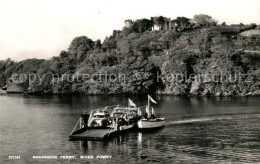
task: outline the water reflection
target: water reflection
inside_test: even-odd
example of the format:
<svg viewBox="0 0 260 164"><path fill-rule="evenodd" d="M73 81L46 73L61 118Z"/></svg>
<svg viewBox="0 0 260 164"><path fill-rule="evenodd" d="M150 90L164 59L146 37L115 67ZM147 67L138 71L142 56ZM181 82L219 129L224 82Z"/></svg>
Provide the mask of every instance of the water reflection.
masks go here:
<svg viewBox="0 0 260 164"><path fill-rule="evenodd" d="M260 102L258 97L244 98L193 98L162 96L154 96L158 103L154 107L158 113L164 116L167 120L165 128L152 132L147 132L131 131L104 142L90 141L68 141L68 136L82 112L97 108L102 106L119 104L127 105L127 97L117 96L66 96L48 95L42 96L20 95L7 95L5 96L0 96L0 143L1 147L0 152L0 163L5 163L5 157L11 154L19 154L27 161L21 161L21 163L36 163L31 158L32 155L44 155L48 154L55 155L113 155L112 159L103 161L97 160L82 162L96 163L145 163L174 163L178 162L183 163L198 162L196 163L237 162L246 162L250 163L259 162L260 156L260 124L259 120L260 116ZM134 96L130 98L139 106L145 105L147 100L147 96ZM75 159L75 164L83 161Z"/></svg>
<svg viewBox="0 0 260 164"><path fill-rule="evenodd" d="M142 133L140 132L138 132L138 138L137 143L138 149L141 149L142 147Z"/></svg>

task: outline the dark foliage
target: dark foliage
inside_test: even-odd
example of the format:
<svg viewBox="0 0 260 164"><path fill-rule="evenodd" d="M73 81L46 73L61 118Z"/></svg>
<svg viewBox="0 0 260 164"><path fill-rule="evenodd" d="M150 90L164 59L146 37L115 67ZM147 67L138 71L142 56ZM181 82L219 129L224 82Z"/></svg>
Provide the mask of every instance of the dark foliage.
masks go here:
<svg viewBox="0 0 260 164"><path fill-rule="evenodd" d="M112 35L108 37L101 44L101 40L93 41L85 36L76 37L71 43L68 50L61 51L59 55L48 60L29 59L18 62L8 59L0 62L0 86L6 85L8 79L13 74L26 74L35 73L41 75L45 75L42 84L39 80L32 83L26 83L25 90L30 93L51 93L58 94L67 93L90 94L142 94L151 92L155 93L179 95L197 95L210 96L255 95L259 94L259 83L260 79L259 75L260 61L259 54L260 48L256 40L258 36L249 37L243 41L243 44L239 43L236 39L239 34L244 31L257 28L255 24L245 25L241 24L237 25L216 25L217 22L211 17L207 15L196 15L193 20L183 17L177 17L174 21L177 25L176 29L155 31L150 31L155 22L149 19L127 20L126 25L122 31L118 30L114 30ZM193 80L206 73L210 75L221 73L233 75L240 73L248 74L252 76L252 80L250 83L240 82L207 82L203 77L201 82L197 82ZM96 77L88 81L84 81L83 73L91 75L100 73L105 74L113 74L113 77L102 76L101 80ZM188 78L183 81L178 81L180 77L177 77L177 82L170 81L168 76L173 74L182 74ZM164 26L166 20L162 16L157 19L157 24ZM119 79L118 75L124 75L123 79ZM60 77L64 80L55 80ZM77 80L71 81L76 76ZM195 77L189 78L191 75Z"/></svg>

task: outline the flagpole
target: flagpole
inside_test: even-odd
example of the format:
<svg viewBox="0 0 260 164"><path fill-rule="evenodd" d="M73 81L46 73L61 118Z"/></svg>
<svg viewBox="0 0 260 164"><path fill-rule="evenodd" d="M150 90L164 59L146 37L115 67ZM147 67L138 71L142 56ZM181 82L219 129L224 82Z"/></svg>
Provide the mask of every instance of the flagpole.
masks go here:
<svg viewBox="0 0 260 164"><path fill-rule="evenodd" d="M149 101L149 94L148 96L148 111L149 111L150 104ZM150 113L146 113L148 114Z"/></svg>

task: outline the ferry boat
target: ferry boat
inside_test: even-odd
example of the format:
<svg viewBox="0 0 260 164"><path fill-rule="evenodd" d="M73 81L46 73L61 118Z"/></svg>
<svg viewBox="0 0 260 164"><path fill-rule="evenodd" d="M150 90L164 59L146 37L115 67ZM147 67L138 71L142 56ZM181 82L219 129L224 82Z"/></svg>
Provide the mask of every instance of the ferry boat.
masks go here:
<svg viewBox="0 0 260 164"><path fill-rule="evenodd" d="M129 99L129 103L128 107L124 107L119 105L113 106L109 106L95 110L93 110L89 113L85 113L81 116L76 125L69 136L70 139L75 140L80 140L84 139L89 140L102 140L110 137L120 132L128 130L134 128L136 125L138 117L137 113L138 109L134 103ZM108 112L109 108L113 108L111 113ZM79 124L79 130L75 130L78 126Z"/></svg>
<svg viewBox="0 0 260 164"><path fill-rule="evenodd" d="M84 113L78 120L74 128L68 137L72 140L101 140L106 138L117 131L116 126L112 128L112 121L109 117L109 113L106 111L107 107L95 110L91 110L90 113L84 112ZM78 129L78 130L75 129L79 128Z"/></svg>
<svg viewBox="0 0 260 164"><path fill-rule="evenodd" d="M137 123L139 129L145 130L161 128L165 126L165 119L164 117L160 117L156 115L154 109L152 108L150 108L150 101L156 104L157 102L148 95L148 105L146 107L146 112L143 118L140 119Z"/></svg>

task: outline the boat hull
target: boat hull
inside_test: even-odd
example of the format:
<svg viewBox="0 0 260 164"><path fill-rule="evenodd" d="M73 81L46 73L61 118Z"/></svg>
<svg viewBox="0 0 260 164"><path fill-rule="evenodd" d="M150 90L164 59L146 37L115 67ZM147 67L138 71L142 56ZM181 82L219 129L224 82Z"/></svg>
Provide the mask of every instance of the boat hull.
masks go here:
<svg viewBox="0 0 260 164"><path fill-rule="evenodd" d="M139 121L138 121L137 125L138 123L138 128L141 129L153 129L160 128L165 126L165 119L163 118L159 118L161 119L148 119L150 120L146 119L142 119Z"/></svg>
<svg viewBox="0 0 260 164"><path fill-rule="evenodd" d="M77 131L76 131L69 136L70 139L73 140L104 140L114 136L118 135L122 132L127 131L135 127L133 126L135 125L122 125L124 126L120 126L118 130L112 129L107 128L107 129L100 128L94 129L85 129L83 128Z"/></svg>
<svg viewBox="0 0 260 164"><path fill-rule="evenodd" d="M121 126L119 127L120 131L126 131L131 129L134 128L134 125L123 125L125 126Z"/></svg>
<svg viewBox="0 0 260 164"><path fill-rule="evenodd" d="M118 131L109 129L83 129L85 128L81 129L77 131L76 131L68 137L72 140L103 140L113 136L117 133L118 133Z"/></svg>

